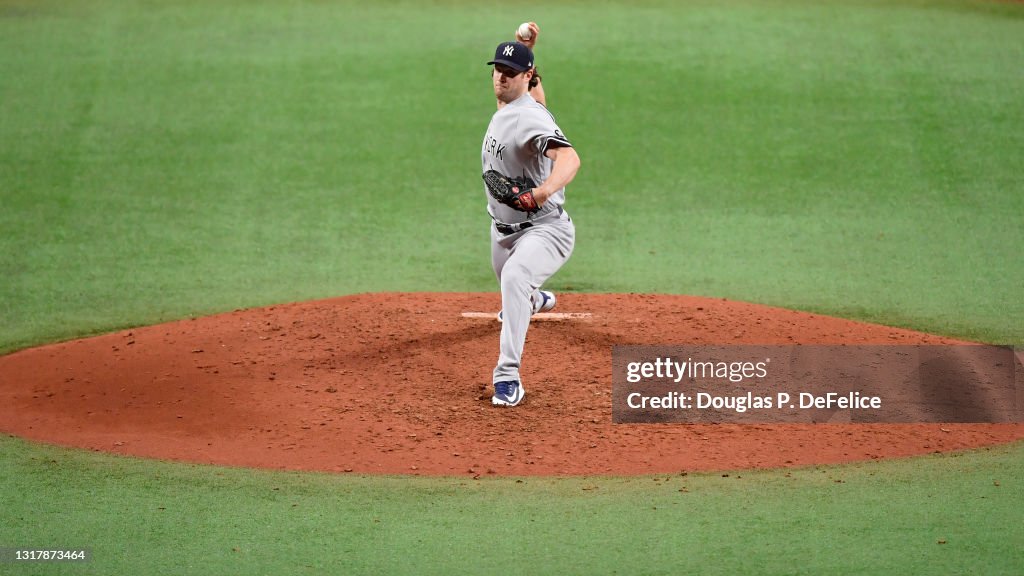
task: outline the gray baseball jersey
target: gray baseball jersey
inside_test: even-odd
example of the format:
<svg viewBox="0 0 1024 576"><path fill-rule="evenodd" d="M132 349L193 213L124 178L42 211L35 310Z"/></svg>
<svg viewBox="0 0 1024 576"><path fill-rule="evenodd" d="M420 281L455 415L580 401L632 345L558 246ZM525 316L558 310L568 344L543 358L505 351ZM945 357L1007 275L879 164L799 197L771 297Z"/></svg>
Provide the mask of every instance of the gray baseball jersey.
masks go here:
<svg viewBox="0 0 1024 576"><path fill-rule="evenodd" d="M510 178L527 177L536 185L543 183L550 174L553 164L544 154L550 148L571 146L559 128L550 112L527 92L523 96L499 109L492 117L483 142L482 155L482 171L493 169ZM488 211L493 219L503 223L512 224L519 223L531 218L538 219L558 211L564 202L564 188L557 191L543 205L540 212L531 216L493 200L484 186L485 195L488 199Z"/></svg>

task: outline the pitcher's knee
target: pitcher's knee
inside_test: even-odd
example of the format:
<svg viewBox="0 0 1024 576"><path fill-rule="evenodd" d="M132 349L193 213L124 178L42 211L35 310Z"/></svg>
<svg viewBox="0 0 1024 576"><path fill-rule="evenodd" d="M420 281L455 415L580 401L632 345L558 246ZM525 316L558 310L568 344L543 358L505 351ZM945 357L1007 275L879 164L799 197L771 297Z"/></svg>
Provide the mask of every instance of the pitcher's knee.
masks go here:
<svg viewBox="0 0 1024 576"><path fill-rule="evenodd" d="M501 289L503 293L511 294L518 293L525 295L529 295L534 289L531 284L530 279L530 272L526 267L520 264L507 263L501 274Z"/></svg>

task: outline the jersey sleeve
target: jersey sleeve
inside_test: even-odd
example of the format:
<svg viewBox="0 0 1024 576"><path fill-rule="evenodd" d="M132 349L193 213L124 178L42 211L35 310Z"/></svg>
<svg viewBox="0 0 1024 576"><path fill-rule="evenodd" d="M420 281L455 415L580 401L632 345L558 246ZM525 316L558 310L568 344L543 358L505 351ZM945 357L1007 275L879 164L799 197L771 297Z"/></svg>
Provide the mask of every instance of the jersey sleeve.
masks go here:
<svg viewBox="0 0 1024 576"><path fill-rule="evenodd" d="M518 134L519 145L530 150L538 155L542 155L550 149L561 147L572 147L571 143L563 134L550 113L542 107L528 109L519 119Z"/></svg>

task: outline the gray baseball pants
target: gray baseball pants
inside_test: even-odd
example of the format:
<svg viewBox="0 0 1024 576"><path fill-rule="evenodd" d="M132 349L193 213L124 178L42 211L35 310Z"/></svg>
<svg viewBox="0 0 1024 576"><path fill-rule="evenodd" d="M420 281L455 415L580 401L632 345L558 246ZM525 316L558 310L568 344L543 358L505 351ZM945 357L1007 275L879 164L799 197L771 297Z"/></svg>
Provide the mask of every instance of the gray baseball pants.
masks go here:
<svg viewBox="0 0 1024 576"><path fill-rule="evenodd" d="M493 382L520 380L519 370L527 332L533 311L533 298L541 286L562 267L572 254L575 240L575 227L567 213L560 211L557 216L539 221L533 227L506 235L497 231L495 225L491 225L492 265L500 286L502 297L502 321L499 358L493 374Z"/></svg>

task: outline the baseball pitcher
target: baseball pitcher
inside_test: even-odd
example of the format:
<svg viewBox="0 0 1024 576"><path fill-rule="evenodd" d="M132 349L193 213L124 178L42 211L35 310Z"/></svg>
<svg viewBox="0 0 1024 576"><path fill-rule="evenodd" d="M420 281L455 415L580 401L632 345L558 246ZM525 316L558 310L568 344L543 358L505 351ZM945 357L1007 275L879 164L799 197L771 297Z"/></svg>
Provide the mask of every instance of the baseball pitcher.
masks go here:
<svg viewBox="0 0 1024 576"><path fill-rule="evenodd" d="M491 224L490 228L492 263L502 295L500 350L493 376L494 391L492 405L515 406L523 400L525 392L520 375L520 365L528 327L533 313L550 310L555 306L555 294L540 289L544 282L559 270L572 254L575 240L575 227L564 207L566 185L572 181L580 165L579 157L549 111L531 95L530 85L535 73L534 55L530 47L521 42L504 42L498 45L493 59L492 82L498 108L487 129L482 146L482 167Z"/></svg>

